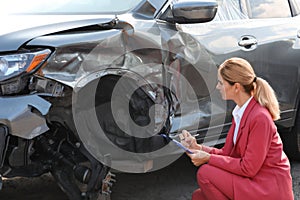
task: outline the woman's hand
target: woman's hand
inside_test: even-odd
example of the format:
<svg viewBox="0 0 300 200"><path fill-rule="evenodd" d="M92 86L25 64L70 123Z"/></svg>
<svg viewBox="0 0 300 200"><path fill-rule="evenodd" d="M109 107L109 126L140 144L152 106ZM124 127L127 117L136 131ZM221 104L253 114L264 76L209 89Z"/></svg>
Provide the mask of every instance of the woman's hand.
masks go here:
<svg viewBox="0 0 300 200"><path fill-rule="evenodd" d="M202 145L197 144L196 138L189 133L189 132L185 130L184 129L180 135L179 133L179 138L181 139L181 143L186 147L190 149L193 153L194 154L187 153L187 154L191 159L192 163L196 166L199 166L203 164L208 162L210 158L210 154L204 151L202 151Z"/></svg>
<svg viewBox="0 0 300 200"><path fill-rule="evenodd" d="M210 158L210 154L201 150L193 150L193 154L191 154L187 153L187 154L191 159L192 163L196 166L199 166L208 162Z"/></svg>
<svg viewBox="0 0 300 200"><path fill-rule="evenodd" d="M202 150L202 146L198 144L197 143L196 138L189 133L189 132L185 130L184 129L180 135L179 133L179 137L181 141L180 142L186 147L192 150L194 149L195 150Z"/></svg>

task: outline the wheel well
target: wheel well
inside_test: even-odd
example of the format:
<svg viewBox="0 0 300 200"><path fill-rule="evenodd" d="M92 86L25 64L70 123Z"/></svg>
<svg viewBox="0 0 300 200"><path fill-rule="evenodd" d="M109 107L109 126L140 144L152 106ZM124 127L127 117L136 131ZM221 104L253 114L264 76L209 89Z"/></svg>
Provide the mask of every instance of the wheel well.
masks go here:
<svg viewBox="0 0 300 200"><path fill-rule="evenodd" d="M95 106L97 118L106 135L114 144L127 151L141 153L154 151L161 148L165 145L164 139L158 135L152 136L155 131L155 124L150 122L155 119L155 113L152 107L155 103L153 99L147 93L143 87L138 87L136 80L128 77L123 77L116 75L108 75L101 78L98 82L95 97ZM139 127L142 127L143 132L137 131L133 123ZM144 136L149 135L147 138L139 137L139 134ZM122 79L122 84L117 83ZM133 88L137 88L132 92ZM115 107L114 111L111 107ZM126 113L129 113L129 117Z"/></svg>

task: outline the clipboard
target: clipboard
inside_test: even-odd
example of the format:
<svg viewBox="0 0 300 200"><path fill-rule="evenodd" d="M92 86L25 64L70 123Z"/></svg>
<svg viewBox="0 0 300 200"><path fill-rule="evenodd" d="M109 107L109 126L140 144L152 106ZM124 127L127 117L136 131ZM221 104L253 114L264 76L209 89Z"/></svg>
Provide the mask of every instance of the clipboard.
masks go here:
<svg viewBox="0 0 300 200"><path fill-rule="evenodd" d="M193 154L193 152L189 149L176 140L171 138L165 134L162 134L160 135L170 141L174 142L175 144L186 152L190 154Z"/></svg>

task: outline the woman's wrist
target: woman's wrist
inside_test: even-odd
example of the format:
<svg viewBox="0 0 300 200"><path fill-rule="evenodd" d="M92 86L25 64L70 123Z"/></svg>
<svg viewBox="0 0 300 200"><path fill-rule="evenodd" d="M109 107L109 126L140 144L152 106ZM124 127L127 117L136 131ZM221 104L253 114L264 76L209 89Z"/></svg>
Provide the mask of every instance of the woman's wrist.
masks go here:
<svg viewBox="0 0 300 200"><path fill-rule="evenodd" d="M210 155L211 156L208 152L207 154L206 156L205 160L206 158L206 163L208 163L210 159Z"/></svg>

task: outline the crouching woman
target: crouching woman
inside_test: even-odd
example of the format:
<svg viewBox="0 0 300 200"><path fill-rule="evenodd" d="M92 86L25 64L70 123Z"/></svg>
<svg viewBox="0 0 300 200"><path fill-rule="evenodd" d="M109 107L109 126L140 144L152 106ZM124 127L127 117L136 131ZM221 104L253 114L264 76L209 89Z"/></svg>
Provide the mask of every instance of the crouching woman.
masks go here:
<svg viewBox="0 0 300 200"><path fill-rule="evenodd" d="M290 164L288 159L283 150L283 145L279 135L274 121L278 119L280 114L278 101L273 90L265 80L256 76L252 66L245 60L241 58L231 58L222 63L218 70L218 83L217 88L220 92L223 100L232 100L237 104L232 113L233 116L232 125L228 133L224 147L220 149L205 146L197 143L195 138L188 132L184 130L180 135L183 144L192 150L194 154L188 154L193 164L200 167L197 173L197 179L199 187L192 195L192 200L223 200L232 199L253 200L257 199L270 200L294 200L292 188L292 179L290 173Z"/></svg>

